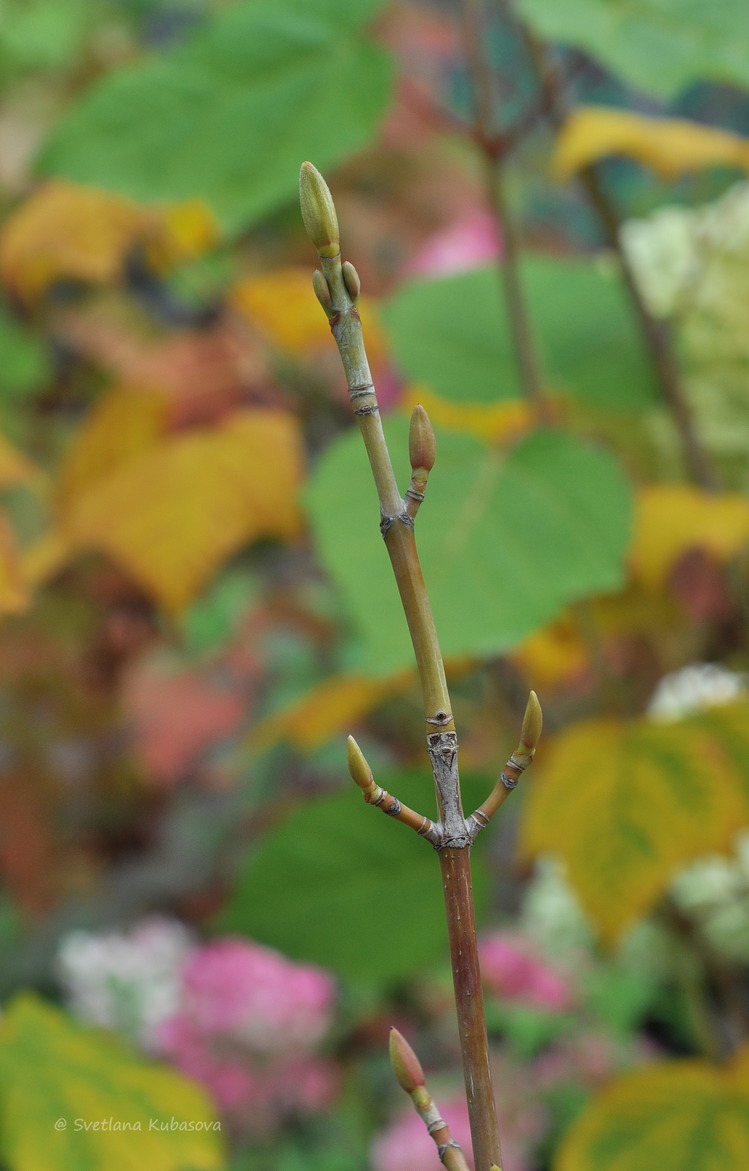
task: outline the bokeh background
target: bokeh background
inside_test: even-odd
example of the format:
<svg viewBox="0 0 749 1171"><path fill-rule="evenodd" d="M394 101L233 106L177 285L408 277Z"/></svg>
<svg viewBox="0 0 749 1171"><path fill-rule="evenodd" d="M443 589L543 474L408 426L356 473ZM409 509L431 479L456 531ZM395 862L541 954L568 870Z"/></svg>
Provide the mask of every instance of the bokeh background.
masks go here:
<svg viewBox="0 0 749 1171"><path fill-rule="evenodd" d="M386 1062L389 1024L409 1036L454 1136L469 1147L437 865L429 846L363 805L345 770L345 735L354 731L381 785L429 816L435 808L408 637L377 526L377 503L333 342L309 283L316 259L295 204L299 164L309 158L327 175L338 207L344 251L362 277L361 317L397 475L408 486L407 417L419 401L435 423L439 455L416 526L459 724L465 812L482 802L515 744L529 687L539 692L547 723L535 764L473 851L480 939L506 1171L693 1171L744 1166L749 1148L749 706L746 688L749 549L749 8L737 2L562 0L4 0L0 6L0 869L0 1165L4 1171L209 1171L429 1171L438 1155Z"/></svg>

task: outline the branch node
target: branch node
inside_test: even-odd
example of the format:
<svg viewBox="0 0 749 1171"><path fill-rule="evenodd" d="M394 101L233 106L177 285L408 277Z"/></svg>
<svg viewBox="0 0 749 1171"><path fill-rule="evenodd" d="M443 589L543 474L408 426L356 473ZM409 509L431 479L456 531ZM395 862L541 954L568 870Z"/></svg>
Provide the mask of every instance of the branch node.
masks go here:
<svg viewBox="0 0 749 1171"><path fill-rule="evenodd" d="M393 524L397 521L408 527L413 528L414 524L413 518L405 512L392 516L382 516L379 527L383 538L385 538ZM356 415L360 412L354 412Z"/></svg>

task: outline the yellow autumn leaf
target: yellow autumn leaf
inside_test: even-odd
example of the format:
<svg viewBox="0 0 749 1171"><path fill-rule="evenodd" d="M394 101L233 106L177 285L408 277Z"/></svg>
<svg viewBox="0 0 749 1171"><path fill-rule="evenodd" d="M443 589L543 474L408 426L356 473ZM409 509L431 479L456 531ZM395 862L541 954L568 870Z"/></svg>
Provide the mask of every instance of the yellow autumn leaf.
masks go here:
<svg viewBox="0 0 749 1171"><path fill-rule="evenodd" d="M66 564L72 552L69 542L59 530L51 529L44 532L23 549L20 554L20 566L22 578L28 588L35 588L44 584Z"/></svg>
<svg viewBox="0 0 749 1171"><path fill-rule="evenodd" d="M609 719L577 723L555 739L534 784L529 789L522 830L522 847L524 854L555 853L564 859L571 884L604 940L610 943L657 902L677 869L701 853L729 849L734 832L749 821L749 799L736 755L726 750L726 736L705 715L664 724L645 719L623 722ZM740 705L745 723L749 728L749 704Z"/></svg>
<svg viewBox="0 0 749 1171"><path fill-rule="evenodd" d="M220 236L217 222L209 207L198 199L171 204L143 205L115 193L61 179L47 181L7 216L0 237L0 277L8 288L26 301L33 300L59 279L71 279L93 284L111 282L119 277L126 256L136 243L142 243L155 266L164 269L199 255L213 247Z"/></svg>
<svg viewBox="0 0 749 1171"><path fill-rule="evenodd" d="M28 609L30 602L28 590L21 559L13 532L4 513L0 512L0 614L14 614L21 613Z"/></svg>
<svg viewBox="0 0 749 1171"><path fill-rule="evenodd" d="M55 490L55 501L58 509L63 515L68 507L121 467L139 457L156 444L164 433L168 404L165 396L156 391L116 388L109 391L93 406L76 432L59 470Z"/></svg>
<svg viewBox="0 0 749 1171"><path fill-rule="evenodd" d="M220 1126L206 1097L197 1085L170 1069L139 1058L111 1034L80 1025L33 994L24 993L11 1002L0 1023L0 1104L3 1120L0 1148L4 1163L18 1171L132 1171L135 1167L156 1171L216 1171L225 1165Z"/></svg>
<svg viewBox="0 0 749 1171"><path fill-rule="evenodd" d="M330 329L327 319L314 294L308 269L287 267L252 277L246 277L235 283L229 293L229 305L273 346L296 356L303 356L321 345L330 344ZM363 296L358 304L363 323L370 362L375 363L380 360L385 350L384 337L373 300Z"/></svg>
<svg viewBox="0 0 749 1171"><path fill-rule="evenodd" d="M142 225L143 213L136 203L119 195L56 178L41 186L6 218L0 237L0 275L7 287L26 300L33 299L60 277L95 283L113 280L119 273L123 259Z"/></svg>
<svg viewBox="0 0 749 1171"><path fill-rule="evenodd" d="M713 1171L717 1168L736 1169L749 1167L749 1047L744 1046L726 1068L719 1068L699 1059L662 1062L618 1077L605 1088L567 1130L554 1159L553 1171Z"/></svg>
<svg viewBox="0 0 749 1171"><path fill-rule="evenodd" d="M667 180L712 166L733 166L749 170L749 140L731 132L681 119L653 118L618 109L603 107L580 107L568 117L557 138L550 168L556 178L563 180L590 164L608 155L625 155L648 167Z"/></svg>
<svg viewBox="0 0 749 1171"><path fill-rule="evenodd" d="M239 410L217 426L169 436L75 498L69 498L61 521L63 534L77 547L97 547L119 561L173 614L186 606L226 558L245 544L262 537L295 538L300 528L297 494L302 474L302 455L298 424L289 413L270 410Z"/></svg>
<svg viewBox="0 0 749 1171"><path fill-rule="evenodd" d="M534 687L551 687L567 682L584 671L589 663L589 658L585 644L580 632L579 624L571 615L565 615L553 622L524 639L508 656L525 674Z"/></svg>
<svg viewBox="0 0 749 1171"><path fill-rule="evenodd" d="M531 431L537 424L537 416L532 407L525 399L512 399L489 404L451 401L442 398L427 387L417 385L407 387L403 395L402 408L409 414L418 403L423 406L433 423L446 429L471 434L489 443L508 443Z"/></svg>
<svg viewBox="0 0 749 1171"><path fill-rule="evenodd" d="M220 239L219 224L211 208L202 199L191 199L177 203L162 205L154 209L150 214L146 211L146 225L145 240L146 252L150 262L156 270L162 271L200 256L213 249Z"/></svg>
<svg viewBox="0 0 749 1171"><path fill-rule="evenodd" d="M749 540L749 499L738 493L711 494L686 484L660 484L642 489L637 499L633 543L630 554L630 562L634 578L646 586L657 588L662 585L672 568L684 553L695 547L705 550L721 562L729 561Z"/></svg>
<svg viewBox="0 0 749 1171"><path fill-rule="evenodd" d="M43 474L40 469L24 454L11 444L7 438L0 434L0 489L20 483L30 484L41 481Z"/></svg>
<svg viewBox="0 0 749 1171"><path fill-rule="evenodd" d="M332 737L353 727L385 698L396 693L413 679L413 671L403 671L384 678L372 678L355 673L347 673L325 680L314 687L295 703L267 717L255 726L250 738L253 748L263 749L283 738L290 739L301 751L313 751Z"/></svg>

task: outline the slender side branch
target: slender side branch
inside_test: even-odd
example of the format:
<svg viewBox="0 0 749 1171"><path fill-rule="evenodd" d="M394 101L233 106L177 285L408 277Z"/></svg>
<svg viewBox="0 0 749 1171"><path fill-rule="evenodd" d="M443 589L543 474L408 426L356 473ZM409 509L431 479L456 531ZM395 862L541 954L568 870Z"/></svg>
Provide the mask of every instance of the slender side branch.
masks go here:
<svg viewBox="0 0 749 1171"><path fill-rule="evenodd" d="M398 799L376 784L371 770L361 750L353 736L349 736L347 743L347 761L351 777L361 790L366 803L380 808L385 814L415 830L419 835L425 837L436 847L440 844L440 828L426 817L419 814L402 803Z"/></svg>
<svg viewBox="0 0 749 1171"><path fill-rule="evenodd" d="M520 742L506 763L491 794L467 820L472 841L488 823L509 795L516 787L523 772L532 762L541 733L543 720L542 710L535 691L531 690L527 704L521 729Z"/></svg>
<svg viewBox="0 0 749 1171"><path fill-rule="evenodd" d="M424 1073L416 1054L400 1032L391 1026L389 1046L391 1063L397 1082L411 1098L415 1108L436 1146L440 1159L447 1171L470 1171L461 1146L453 1139L446 1121L441 1118L438 1107L426 1088ZM489 1171L501 1171L495 1164Z"/></svg>

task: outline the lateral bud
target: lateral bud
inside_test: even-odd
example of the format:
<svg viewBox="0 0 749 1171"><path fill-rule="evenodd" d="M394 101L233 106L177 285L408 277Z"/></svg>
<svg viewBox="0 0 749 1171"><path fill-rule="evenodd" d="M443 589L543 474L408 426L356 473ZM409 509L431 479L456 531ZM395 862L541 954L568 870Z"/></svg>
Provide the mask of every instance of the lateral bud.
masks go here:
<svg viewBox="0 0 749 1171"><path fill-rule="evenodd" d="M395 1027L390 1027L389 1050L391 1065L395 1076L402 1089L410 1095L420 1088L425 1087L425 1077L420 1063L415 1053L403 1036Z"/></svg>
<svg viewBox="0 0 749 1171"><path fill-rule="evenodd" d="M412 413L409 432L409 455L411 467L414 472L421 471L428 474L433 467L436 460L436 441L433 429L426 410L418 403Z"/></svg>
<svg viewBox="0 0 749 1171"><path fill-rule="evenodd" d="M349 736L347 740L347 762L349 771L353 780L362 791L365 799L377 788L371 769L353 736Z"/></svg>
<svg viewBox="0 0 749 1171"><path fill-rule="evenodd" d="M321 271L315 270L312 276L313 289L318 300L327 315L331 316L333 312L332 301L327 280Z"/></svg>
<svg viewBox="0 0 749 1171"><path fill-rule="evenodd" d="M340 250L338 221L331 193L321 174L310 162L304 162L300 170L299 189L301 211L306 230L320 257L329 258L335 257Z"/></svg>
<svg viewBox="0 0 749 1171"><path fill-rule="evenodd" d="M513 755L521 759L525 763L529 763L534 755L541 735L543 723L543 715L540 703L534 690L530 690L521 728L520 742Z"/></svg>
<svg viewBox="0 0 749 1171"><path fill-rule="evenodd" d="M361 289L361 282L357 272L353 264L349 261L344 261L342 265L342 274L346 288L354 304L357 302Z"/></svg>

